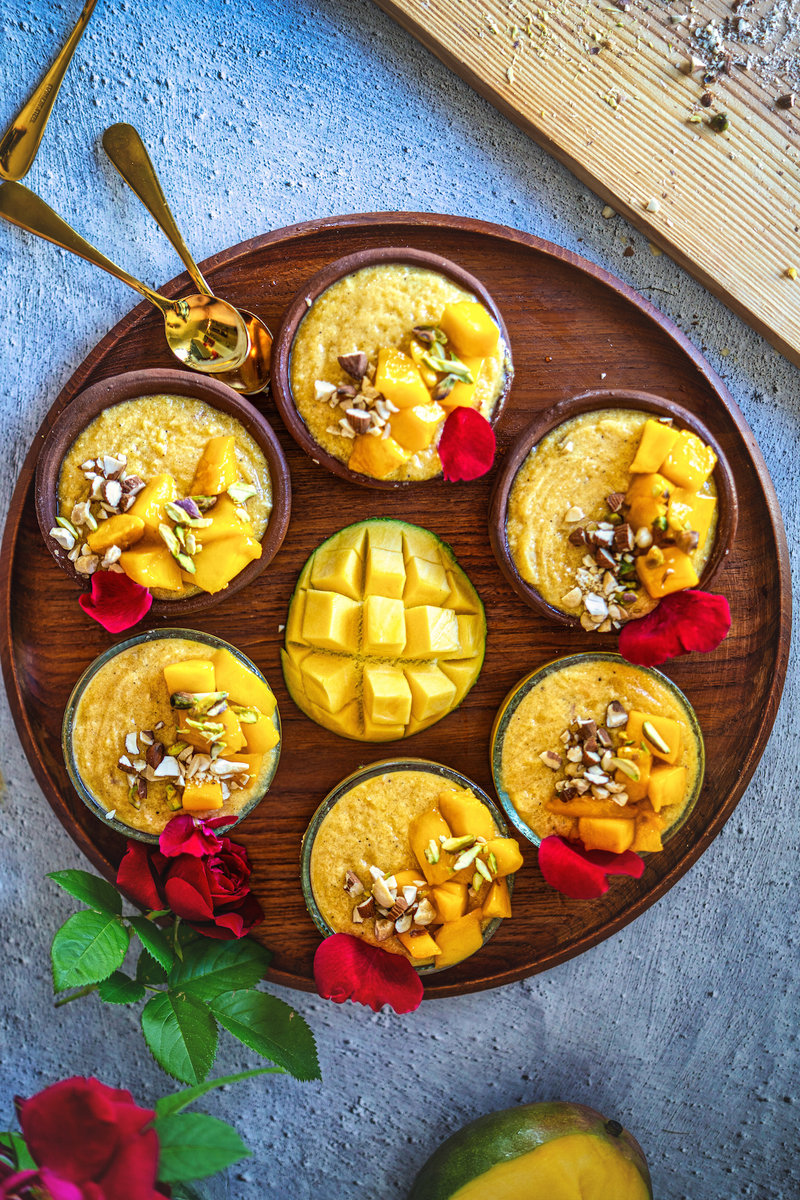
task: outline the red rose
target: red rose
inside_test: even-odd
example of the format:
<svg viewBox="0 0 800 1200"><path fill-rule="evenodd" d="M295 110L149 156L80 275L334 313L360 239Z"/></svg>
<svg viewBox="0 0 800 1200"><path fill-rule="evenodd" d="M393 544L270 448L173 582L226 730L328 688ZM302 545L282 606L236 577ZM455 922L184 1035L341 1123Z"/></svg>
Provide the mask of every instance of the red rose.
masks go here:
<svg viewBox="0 0 800 1200"><path fill-rule="evenodd" d="M18 1102L20 1126L28 1148L39 1168L38 1181L52 1200L155 1200L163 1194L155 1188L160 1145L155 1131L146 1128L155 1116L154 1111L139 1108L128 1091L111 1088L93 1078L74 1077L55 1084L29 1099Z"/></svg>
<svg viewBox="0 0 800 1200"><path fill-rule="evenodd" d="M138 842L130 841L117 874L117 885L137 903L152 910L168 908L176 915L184 919L198 932L206 936L227 939L240 938L263 919L263 910L249 888L250 866L245 848L225 837L215 839L219 846L202 858L192 853L174 853L169 857Z"/></svg>

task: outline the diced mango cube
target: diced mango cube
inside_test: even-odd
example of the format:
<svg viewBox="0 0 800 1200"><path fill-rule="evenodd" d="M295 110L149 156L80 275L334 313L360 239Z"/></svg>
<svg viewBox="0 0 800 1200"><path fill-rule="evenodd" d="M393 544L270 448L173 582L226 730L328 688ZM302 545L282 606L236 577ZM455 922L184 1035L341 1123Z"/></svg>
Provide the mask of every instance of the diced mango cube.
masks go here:
<svg viewBox="0 0 800 1200"><path fill-rule="evenodd" d="M400 445L412 452L418 452L427 449L434 441L446 414L442 406L435 402L430 402L407 408L401 408L399 412L391 415L390 421L391 435Z"/></svg>
<svg viewBox="0 0 800 1200"><path fill-rule="evenodd" d="M361 597L362 562L358 553L352 548L339 548L317 551L314 556L310 580L313 587L319 590L336 592L358 601Z"/></svg>
<svg viewBox="0 0 800 1200"><path fill-rule="evenodd" d="M451 875L450 857L441 848L440 837L450 838L451 834L450 828L438 809L430 809L411 821L409 827L409 842L423 874L428 884L435 885L448 881ZM438 861L429 861L437 855Z"/></svg>
<svg viewBox="0 0 800 1200"><path fill-rule="evenodd" d="M364 601L363 614L362 644L365 653L383 656L396 655L403 652L407 639L404 608L402 600L375 595L368 595Z"/></svg>
<svg viewBox="0 0 800 1200"><path fill-rule="evenodd" d="M647 796L652 763L652 755L638 741L630 745L620 746L616 752L618 758L629 761L635 766L638 772L638 779L633 779L622 769L617 769L615 773L615 782L623 786L628 795L630 803L635 803L643 799Z"/></svg>
<svg viewBox="0 0 800 1200"><path fill-rule="evenodd" d="M621 853L629 849L633 842L636 823L628 819L590 818L578 818L578 831L580 839L587 850L600 850Z"/></svg>
<svg viewBox="0 0 800 1200"><path fill-rule="evenodd" d="M396 667L379 664L366 664L363 673L363 690L365 714L374 725L406 725L410 719L412 700L411 690L402 671Z"/></svg>
<svg viewBox="0 0 800 1200"><path fill-rule="evenodd" d="M442 606L448 597L449 587L446 571L440 562L431 562L413 556L408 562L403 596L405 605L410 608L415 606L430 605Z"/></svg>
<svg viewBox="0 0 800 1200"><path fill-rule="evenodd" d="M496 833L493 817L489 809L471 792L465 789L444 789L437 799L437 805L455 837L470 835L483 838L488 842L494 838Z"/></svg>
<svg viewBox="0 0 800 1200"><path fill-rule="evenodd" d="M103 555L113 546L117 546L122 550L130 548L142 538L145 532L145 524L143 520L130 513L121 513L110 517L105 521L100 523L97 529L91 532L86 539L93 553Z"/></svg>
<svg viewBox="0 0 800 1200"><path fill-rule="evenodd" d="M205 541L200 552L193 559L195 570L191 578L196 585L210 594L214 594L226 588L230 582L251 562L260 558L262 554L261 544L252 536L248 536L247 532L240 532L218 540ZM249 523L243 523L243 529L253 530Z"/></svg>
<svg viewBox="0 0 800 1200"><path fill-rule="evenodd" d="M479 674L482 663L482 654L473 658L456 660L450 659L443 659L439 664L441 670L454 684L456 688L456 694L458 698L462 697L470 688Z"/></svg>
<svg viewBox="0 0 800 1200"><path fill-rule="evenodd" d="M158 543L143 538L131 549L123 551L118 562L127 576L145 588L169 591L180 591L184 587L179 566L159 537Z"/></svg>
<svg viewBox="0 0 800 1200"><path fill-rule="evenodd" d="M149 533L157 537L159 524L164 522L163 506L167 502L171 502L179 497L175 479L171 474L165 473L153 477L137 495L133 504L126 515L137 517L143 521Z"/></svg>
<svg viewBox="0 0 800 1200"><path fill-rule="evenodd" d="M410 931L396 935L411 956L417 960L424 960L432 958L438 958L442 952L436 942L427 931L413 933Z"/></svg>
<svg viewBox="0 0 800 1200"><path fill-rule="evenodd" d="M432 889L431 898L437 909L438 921L443 922L450 922L458 919L467 913L468 901L468 883L449 881L438 885Z"/></svg>
<svg viewBox="0 0 800 1200"><path fill-rule="evenodd" d="M219 648L212 656L216 678L216 688L206 690L223 690L228 693L229 703L257 708L265 715L271 717L276 707L275 697L267 682L252 671L237 657L225 648Z"/></svg>
<svg viewBox="0 0 800 1200"><path fill-rule="evenodd" d="M495 837L487 840L485 853L480 856L489 861L489 855L493 854L496 862L498 878L515 872L523 866L523 859L518 842L515 838Z"/></svg>
<svg viewBox="0 0 800 1200"><path fill-rule="evenodd" d="M510 918L512 914L510 895L507 881L504 877L493 882L482 905L483 919Z"/></svg>
<svg viewBox="0 0 800 1200"><path fill-rule="evenodd" d="M394 599L403 598L406 576L406 570L402 552L395 550L390 550L378 547L370 547L366 561L365 584L365 595L380 595Z"/></svg>
<svg viewBox="0 0 800 1200"><path fill-rule="evenodd" d="M391 437L375 437L368 434L360 434L353 441L353 447L348 460L348 467L351 471L380 479L386 479L401 467L411 457L410 453Z"/></svg>
<svg viewBox="0 0 800 1200"><path fill-rule="evenodd" d="M669 526L675 531L695 531L698 535L698 544L700 548L704 546L716 507L716 498L711 495L693 493L677 487L670 498L667 516Z"/></svg>
<svg viewBox="0 0 800 1200"><path fill-rule="evenodd" d="M455 685L436 665L427 663L404 667L412 698L411 711L415 720L421 723L431 720L448 711L454 700L456 693Z"/></svg>
<svg viewBox="0 0 800 1200"><path fill-rule="evenodd" d="M299 583L290 602L285 631L287 644L292 643L301 643L303 639L302 629L307 592Z"/></svg>
<svg viewBox="0 0 800 1200"><path fill-rule="evenodd" d="M479 911L473 911L452 922L447 922L437 931L435 940L441 952L436 964L438 968L449 967L465 959L480 949L483 942L483 935L481 925L481 916Z"/></svg>
<svg viewBox="0 0 800 1200"><path fill-rule="evenodd" d="M669 496L674 486L661 474L635 474L626 494L626 503L629 507L626 519L633 529L637 530L642 527L650 528L655 520L666 516Z"/></svg>
<svg viewBox="0 0 800 1200"><path fill-rule="evenodd" d="M494 353L499 342L500 330L485 307L477 301L464 300L445 305L440 321L439 326L460 356L485 357Z"/></svg>
<svg viewBox="0 0 800 1200"><path fill-rule="evenodd" d="M202 544L217 541L232 536L244 534L251 537L255 535L249 519L243 519L240 514L243 510L234 502L230 496L224 494L219 496L214 504L203 514L204 518L211 520L211 525L193 530L197 541Z"/></svg>
<svg viewBox="0 0 800 1200"><path fill-rule="evenodd" d="M251 754L238 753L227 756L228 761L246 764L248 769L246 774L243 772L239 774L239 780L249 785L257 778L261 770L263 758L262 754Z"/></svg>
<svg viewBox="0 0 800 1200"><path fill-rule="evenodd" d="M374 382L375 389L400 410L430 403L430 394L413 359L398 349L390 347L381 347L378 351L377 367Z"/></svg>
<svg viewBox="0 0 800 1200"><path fill-rule="evenodd" d="M245 746L246 740L240 723L235 713L229 708L213 720L221 721L225 731L222 739L226 756L230 754L234 754Z"/></svg>
<svg viewBox="0 0 800 1200"><path fill-rule="evenodd" d="M361 607L359 603L336 592L311 590L307 592L302 627L303 640L319 648L351 653L356 650L358 643L358 629Z"/></svg>
<svg viewBox="0 0 800 1200"><path fill-rule="evenodd" d="M681 725L677 720L634 710L629 713L628 723L625 732L636 744L643 743L653 756L674 765L680 756L682 741ZM657 744L648 735L644 728L645 723L651 724L663 745ZM665 752L663 744L668 747Z"/></svg>
<svg viewBox="0 0 800 1200"><path fill-rule="evenodd" d="M655 419L647 419L636 454L630 468L631 473L639 473L652 474L658 472L679 436L678 430L673 427Z"/></svg>
<svg viewBox="0 0 800 1200"><path fill-rule="evenodd" d="M408 569L411 560L416 558L435 563L441 563L443 559L443 546L428 530L407 525L403 528L401 538L401 545Z"/></svg>
<svg viewBox="0 0 800 1200"><path fill-rule="evenodd" d="M485 360L481 357L465 357L461 359L472 374L473 382L469 383L461 381L456 382L448 395L439 402L448 413L456 407L468 407L477 408L479 403L476 393L476 386Z"/></svg>
<svg viewBox="0 0 800 1200"><path fill-rule="evenodd" d="M404 544L404 528L394 520L377 518L369 522L367 529L367 546L369 552L379 549L387 550L398 553L403 552Z"/></svg>
<svg viewBox="0 0 800 1200"><path fill-rule="evenodd" d="M304 659L301 669L304 679L305 691L310 700L331 713L337 712L354 698L358 677L356 664L351 658L313 652Z"/></svg>
<svg viewBox="0 0 800 1200"><path fill-rule="evenodd" d="M650 777L648 789L648 798L653 809L658 812L665 806L681 804L686 794L687 769L683 766L662 764L655 767Z"/></svg>
<svg viewBox="0 0 800 1200"><path fill-rule="evenodd" d="M450 589L445 606L454 610L457 614L468 613L475 613L480 611L480 605L474 591L468 584L464 576L460 578L451 572L447 572L448 582Z"/></svg>
<svg viewBox="0 0 800 1200"><path fill-rule="evenodd" d="M690 556L673 544L661 547L654 546L644 555L637 556L635 560L637 576L651 597L657 599L678 591L695 587L699 580Z"/></svg>
<svg viewBox="0 0 800 1200"><path fill-rule="evenodd" d="M658 852L663 849L662 836L662 826L661 819L655 814L642 813L636 821L634 838L631 848L638 853Z"/></svg>
<svg viewBox="0 0 800 1200"><path fill-rule="evenodd" d="M711 474L717 462L717 457L713 449L707 445L695 434L688 430L682 430L669 454L661 465L661 473L678 486L696 493Z"/></svg>
<svg viewBox="0 0 800 1200"><path fill-rule="evenodd" d="M219 495L227 490L238 478L238 469L235 450L235 438L231 435L221 435L210 438L206 444L196 469L191 490L193 495Z"/></svg>
<svg viewBox="0 0 800 1200"><path fill-rule="evenodd" d="M199 812L220 809L223 805L223 799L221 783L217 781L210 782L196 783L189 781L184 788L182 802L184 811L191 812Z"/></svg>
<svg viewBox="0 0 800 1200"><path fill-rule="evenodd" d="M186 659L166 665L163 670L168 693L171 695L177 692L201 693L225 690L221 687L217 689L215 677L215 666L212 659Z"/></svg>
<svg viewBox="0 0 800 1200"><path fill-rule="evenodd" d="M365 709L360 713L363 726L363 735L358 735L358 725L352 736L361 737L361 740L373 742L387 742L397 740L407 735L407 726L403 724L395 724L377 723L373 721Z"/></svg>
<svg viewBox="0 0 800 1200"><path fill-rule="evenodd" d="M250 753L262 755L271 751L281 738L271 715L261 713L256 722L242 723L242 731L247 749Z"/></svg>
<svg viewBox="0 0 800 1200"><path fill-rule="evenodd" d="M485 640L485 623L481 616L470 614L458 614L457 620L460 657L473 657L482 651Z"/></svg>
<svg viewBox="0 0 800 1200"><path fill-rule="evenodd" d="M611 799L596 799L589 793L576 797L566 802L555 795L546 801L544 807L552 814L572 819L583 817L604 817L618 819L635 819L637 809L633 801L625 806L618 805ZM616 781L625 780L626 791L629 782L620 772Z"/></svg>
<svg viewBox="0 0 800 1200"><path fill-rule="evenodd" d="M414 659L432 659L444 654L458 653L460 648L457 615L450 610L428 604L407 609L405 614L406 628L406 657Z"/></svg>

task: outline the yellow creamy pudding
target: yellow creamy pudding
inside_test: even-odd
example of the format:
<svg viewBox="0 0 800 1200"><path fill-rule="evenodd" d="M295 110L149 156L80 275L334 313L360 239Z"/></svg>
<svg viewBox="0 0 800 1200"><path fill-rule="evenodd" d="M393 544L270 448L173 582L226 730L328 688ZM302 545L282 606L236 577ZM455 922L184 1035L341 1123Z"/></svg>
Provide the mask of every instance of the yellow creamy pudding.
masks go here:
<svg viewBox="0 0 800 1200"><path fill-rule="evenodd" d="M446 417L457 406L468 405L490 420L512 370L508 348L488 310L468 291L436 271L400 262L367 266L335 282L316 299L299 326L291 348L290 377L293 401L312 438L322 449L358 473L386 480L424 480L440 474L441 465L436 449Z"/></svg>
<svg viewBox="0 0 800 1200"><path fill-rule="evenodd" d="M506 543L519 575L554 609L579 617L584 628L607 631L651 610L664 594L697 584L714 546L718 517L717 490L712 474L716 461L715 453L690 432L637 410L620 408L595 411L575 416L548 433L531 451L518 472L509 495L506 519Z"/></svg>
<svg viewBox="0 0 800 1200"><path fill-rule="evenodd" d="M73 782L84 799L116 824L146 835L157 836L176 813L189 812L200 816L243 815L265 794L276 770L280 747L280 722L273 692L249 661L215 638L192 638L190 631L168 630L134 639L102 655L79 682L67 707L64 722L64 754Z"/></svg>
<svg viewBox="0 0 800 1200"><path fill-rule="evenodd" d="M123 571L159 599L176 600L204 591L212 593L222 590L250 562L261 556L261 544L272 511L272 485L267 461L258 444L238 420L197 398L174 395L153 395L125 401L105 410L76 438L62 462L58 480L58 526L50 532L80 573L89 576L97 570Z"/></svg>
<svg viewBox="0 0 800 1200"><path fill-rule="evenodd" d="M703 741L693 710L675 685L657 672L631 665L615 654L585 654L557 660L524 679L505 701L494 726L492 752L495 785L507 812L526 825L537 840L554 833L581 840L588 849L655 851L662 849L662 836L682 821L699 793L704 771Z"/></svg>
<svg viewBox="0 0 800 1200"><path fill-rule="evenodd" d="M343 782L322 805L307 832L303 851L304 885L310 910L322 932L346 932L410 958L415 965L443 969L471 955L482 946L490 922L511 915L509 876L523 864L517 842L504 834L485 797L460 774L420 760L399 760L373 764Z"/></svg>

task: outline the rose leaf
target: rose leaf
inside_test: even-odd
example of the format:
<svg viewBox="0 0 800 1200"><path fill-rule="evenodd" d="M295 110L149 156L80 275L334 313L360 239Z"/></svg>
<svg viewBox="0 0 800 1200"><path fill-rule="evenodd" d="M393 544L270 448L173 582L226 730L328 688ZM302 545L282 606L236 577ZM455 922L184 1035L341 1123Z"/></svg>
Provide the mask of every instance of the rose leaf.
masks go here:
<svg viewBox="0 0 800 1200"><path fill-rule="evenodd" d="M169 1183L193 1180L206 1177L223 1170L241 1158L250 1156L250 1152L232 1127L217 1118L201 1113L175 1113L156 1119L153 1126L159 1138L159 1154L158 1177L160 1182Z"/></svg>
<svg viewBox="0 0 800 1200"><path fill-rule="evenodd" d="M264 1058L276 1063L298 1079L307 1081L321 1077L313 1033L303 1018L288 1005L269 994L253 990L221 996L211 1003L211 1009L221 1025L242 1042Z"/></svg>
<svg viewBox="0 0 800 1200"><path fill-rule="evenodd" d="M164 932L144 916L133 916L128 918L129 923L146 949L165 971L169 972L174 964L175 956Z"/></svg>
<svg viewBox="0 0 800 1200"><path fill-rule="evenodd" d="M97 912L115 916L122 915L122 899L114 886L106 881L86 871L75 869L49 873L48 877L73 896Z"/></svg>
<svg viewBox="0 0 800 1200"><path fill-rule="evenodd" d="M121 966L129 947L129 933L118 918L89 910L83 910L71 916L57 932L53 940L51 952L54 986L55 992L100 982Z"/></svg>
<svg viewBox="0 0 800 1200"><path fill-rule="evenodd" d="M215 1021L207 1006L181 992L169 990L153 996L142 1010L141 1019L143 1033L149 1049L160 1066L169 1074L183 1083L196 1084L202 1082L213 1064L216 1052L218 1034Z"/></svg>
<svg viewBox="0 0 800 1200"><path fill-rule="evenodd" d="M204 938L185 948L183 959L175 961L169 977L170 986L177 988L201 1000L210 1001L226 993L251 988L263 978L271 957L270 952L253 940L248 938L235 941L218 941Z"/></svg>
<svg viewBox="0 0 800 1200"><path fill-rule="evenodd" d="M108 1003L117 1004L128 1004L140 1001L145 996L145 988L142 983L129 977L120 971L114 971L108 978L99 984L98 993L101 1000Z"/></svg>

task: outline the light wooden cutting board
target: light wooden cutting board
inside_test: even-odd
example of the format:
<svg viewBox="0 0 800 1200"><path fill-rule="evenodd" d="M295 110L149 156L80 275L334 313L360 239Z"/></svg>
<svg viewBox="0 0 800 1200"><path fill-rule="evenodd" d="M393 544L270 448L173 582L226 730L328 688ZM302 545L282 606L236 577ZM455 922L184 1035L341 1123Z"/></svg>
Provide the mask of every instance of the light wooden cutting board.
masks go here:
<svg viewBox="0 0 800 1200"><path fill-rule="evenodd" d="M704 86L702 67L686 75L692 41L712 20L734 34L739 19L723 0L708 3L636 4L621 8L604 0L582 3L578 0L376 0L377 4L643 232L793 361L800 366L800 106L785 110L776 107L775 99L791 90L792 66L776 79L758 66L748 71L734 65ZM738 43L733 63L764 54L757 47ZM724 133L712 130L707 119L725 112L731 125ZM699 99L705 90L713 95L712 107L703 107ZM738 0L744 15L754 0Z"/></svg>

